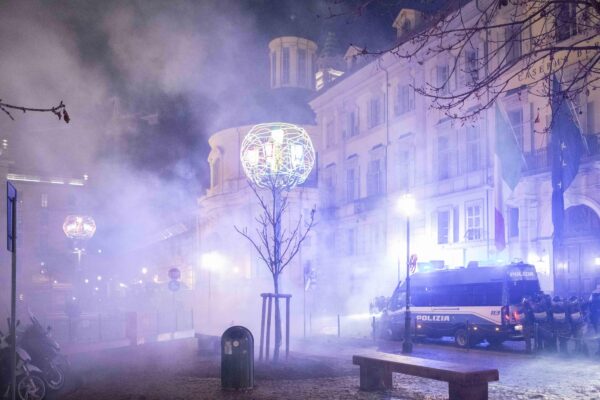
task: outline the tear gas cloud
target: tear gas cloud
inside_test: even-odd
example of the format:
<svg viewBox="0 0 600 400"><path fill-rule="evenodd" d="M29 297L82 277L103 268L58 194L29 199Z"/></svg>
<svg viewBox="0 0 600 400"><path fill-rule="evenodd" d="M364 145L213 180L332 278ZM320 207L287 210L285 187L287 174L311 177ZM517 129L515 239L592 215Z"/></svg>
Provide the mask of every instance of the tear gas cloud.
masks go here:
<svg viewBox="0 0 600 400"><path fill-rule="evenodd" d="M72 119L68 125L47 114L13 112L14 122L4 115L0 119L0 135L9 141L8 159L14 160L8 171L16 173L77 178L87 174L85 208L93 211L98 228L93 245L106 253L105 273L132 278L145 261L136 260L149 236L178 221L193 221L197 212L197 199L208 183L208 137L219 128L238 125L233 116L252 114L256 109L252 96L256 89L268 87L268 42L275 26L282 26L298 16L310 19L309 24L315 24L319 14L324 15L325 2L282 2L267 16L253 8L270 9L268 2L213 1L198 2L123 2L115 1L74 3L63 1L52 2L12 1L0 3L0 98L8 103L33 107L48 107L64 100ZM233 215L221 221L228 242L243 243L243 238L234 235L233 225L245 226ZM9 268L2 268L2 314L8 314ZM263 287L244 288L244 295L258 297L258 292L269 290L269 275L264 267ZM347 299L359 313L368 311L368 304ZM362 283L366 296L382 294ZM286 270L283 279L303 272ZM246 300L234 298L224 308ZM191 254L191 259L196 263L202 254ZM9 258L5 253L2 264L9 266ZM295 306L301 316L299 298ZM338 304L340 299L329 299Z"/></svg>

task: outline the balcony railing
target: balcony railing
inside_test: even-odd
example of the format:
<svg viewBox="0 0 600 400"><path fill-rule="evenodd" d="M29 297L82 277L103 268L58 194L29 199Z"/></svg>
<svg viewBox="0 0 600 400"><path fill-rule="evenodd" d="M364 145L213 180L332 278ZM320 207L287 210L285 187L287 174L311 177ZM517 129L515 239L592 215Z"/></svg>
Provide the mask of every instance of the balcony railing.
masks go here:
<svg viewBox="0 0 600 400"><path fill-rule="evenodd" d="M538 149L532 152L524 153L524 157L527 165L523 168L524 172L531 173L543 172L551 169L552 157L550 145L545 147ZM582 155L582 162L600 156L600 134L594 134L592 135L584 135L584 138L587 145L587 150Z"/></svg>

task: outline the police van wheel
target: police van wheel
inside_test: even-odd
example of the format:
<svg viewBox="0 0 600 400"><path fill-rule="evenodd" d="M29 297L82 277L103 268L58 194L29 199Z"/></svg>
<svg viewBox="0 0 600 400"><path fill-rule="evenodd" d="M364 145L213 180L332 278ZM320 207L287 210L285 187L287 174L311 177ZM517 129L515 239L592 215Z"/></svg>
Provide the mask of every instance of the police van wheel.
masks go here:
<svg viewBox="0 0 600 400"><path fill-rule="evenodd" d="M454 335L455 343L459 348L467 348L471 346L472 344L470 340L469 341L469 336L467 330L463 328L458 328L460 329L457 329Z"/></svg>

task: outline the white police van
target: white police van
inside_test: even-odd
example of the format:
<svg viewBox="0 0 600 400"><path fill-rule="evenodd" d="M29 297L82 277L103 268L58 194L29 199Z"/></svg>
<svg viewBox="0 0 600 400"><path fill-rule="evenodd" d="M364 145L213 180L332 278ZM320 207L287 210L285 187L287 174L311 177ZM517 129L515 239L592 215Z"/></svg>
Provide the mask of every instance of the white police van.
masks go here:
<svg viewBox="0 0 600 400"><path fill-rule="evenodd" d="M534 266L522 263L515 263L503 266L481 267L472 262L468 268L444 269L413 273L410 280L410 291L411 331L414 336L431 338L454 337L456 344L460 347L466 347L486 340L492 344L499 344L506 340L523 340L523 322L518 320L522 299L540 292L540 286ZM401 339L404 333L405 315L406 283L402 282L397 287L380 317L374 324L374 334L379 337Z"/></svg>

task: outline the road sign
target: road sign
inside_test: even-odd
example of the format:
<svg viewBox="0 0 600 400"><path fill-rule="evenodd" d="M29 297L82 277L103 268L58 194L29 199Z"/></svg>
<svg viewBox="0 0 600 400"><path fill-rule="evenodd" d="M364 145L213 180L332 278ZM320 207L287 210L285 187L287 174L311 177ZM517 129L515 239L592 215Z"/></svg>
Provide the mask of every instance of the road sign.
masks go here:
<svg viewBox="0 0 600 400"><path fill-rule="evenodd" d="M168 284L168 288L173 292L179 291L179 290L181 286L180 282L175 280L171 280Z"/></svg>
<svg viewBox="0 0 600 400"><path fill-rule="evenodd" d="M7 248L11 255L11 314L9 330L9 334L13 338L10 351L10 369L11 373L10 382L11 391L10 396L11 400L15 400L16 396L16 369L17 365L16 358L16 332L16 285L17 273L16 269L17 261L16 257L17 237L17 228L16 224L17 218L17 189L9 182L7 182Z"/></svg>
<svg viewBox="0 0 600 400"><path fill-rule="evenodd" d="M16 213L17 195L17 191L15 187L9 182L7 182L7 250L14 253L16 245L15 239L16 233Z"/></svg>
<svg viewBox="0 0 600 400"><path fill-rule="evenodd" d="M179 269L177 268L172 268L168 271L168 275L171 280L179 280L181 276L181 273Z"/></svg>

